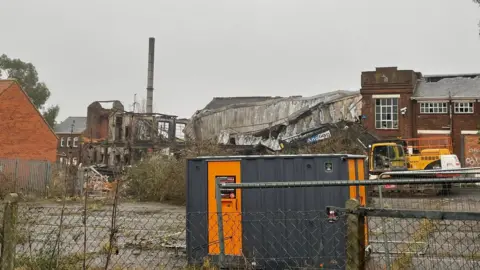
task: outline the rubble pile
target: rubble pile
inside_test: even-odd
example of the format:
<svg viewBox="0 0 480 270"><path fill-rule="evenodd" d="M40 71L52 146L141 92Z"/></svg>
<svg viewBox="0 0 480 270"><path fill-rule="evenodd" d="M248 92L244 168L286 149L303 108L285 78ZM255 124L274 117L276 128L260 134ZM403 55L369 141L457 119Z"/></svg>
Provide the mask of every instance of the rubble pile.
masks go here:
<svg viewBox="0 0 480 270"><path fill-rule="evenodd" d="M283 141L283 153L300 154L306 154L323 153L327 154L336 153L361 154L367 154L368 150L368 146L379 139L370 133L358 122L340 122L333 124L328 124L323 126L301 134L295 138L292 138L288 141Z"/></svg>

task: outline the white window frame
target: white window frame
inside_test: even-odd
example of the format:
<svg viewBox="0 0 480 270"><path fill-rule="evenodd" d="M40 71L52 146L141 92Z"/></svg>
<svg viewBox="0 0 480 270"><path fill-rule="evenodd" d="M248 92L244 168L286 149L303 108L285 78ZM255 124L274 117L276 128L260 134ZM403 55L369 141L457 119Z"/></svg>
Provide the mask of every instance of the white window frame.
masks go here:
<svg viewBox="0 0 480 270"><path fill-rule="evenodd" d="M474 102L467 101L469 102L455 102L454 105L454 110L455 114L473 114L474 112Z"/></svg>
<svg viewBox="0 0 480 270"><path fill-rule="evenodd" d="M423 114L447 114L448 112L448 102L421 102L420 105L420 113Z"/></svg>
<svg viewBox="0 0 480 270"><path fill-rule="evenodd" d="M61 137L60 143L60 147L64 147L65 145L65 138L63 137Z"/></svg>
<svg viewBox="0 0 480 270"><path fill-rule="evenodd" d="M74 148L78 147L78 143L79 139L78 137L74 137L73 140L73 147L76 147Z"/></svg>
<svg viewBox="0 0 480 270"><path fill-rule="evenodd" d="M73 138L69 137L67 139L67 147L70 147L71 146L71 142L72 140L71 139Z"/></svg>
<svg viewBox="0 0 480 270"><path fill-rule="evenodd" d="M395 97L390 97L380 98L381 97L374 99L375 113L375 128L377 129L398 130L399 126L399 98Z"/></svg>

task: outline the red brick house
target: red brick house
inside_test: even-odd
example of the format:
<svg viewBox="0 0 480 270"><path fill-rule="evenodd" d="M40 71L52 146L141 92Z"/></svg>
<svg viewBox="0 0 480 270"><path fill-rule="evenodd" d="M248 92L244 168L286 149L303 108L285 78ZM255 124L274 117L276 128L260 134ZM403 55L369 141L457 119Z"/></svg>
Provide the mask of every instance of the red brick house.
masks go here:
<svg viewBox="0 0 480 270"><path fill-rule="evenodd" d="M57 146L57 137L54 132L47 123L18 83L14 80L0 80L0 158L9 159L34 160L47 160L52 162L56 162Z"/></svg>
<svg viewBox="0 0 480 270"><path fill-rule="evenodd" d="M399 70L395 67L388 67L384 68L378 68L374 71L362 72L361 85L363 124L381 138L409 138L447 136L451 138L455 154L462 160L465 166L480 166L480 148L478 130L480 130L480 74L439 75L425 76L412 70Z"/></svg>

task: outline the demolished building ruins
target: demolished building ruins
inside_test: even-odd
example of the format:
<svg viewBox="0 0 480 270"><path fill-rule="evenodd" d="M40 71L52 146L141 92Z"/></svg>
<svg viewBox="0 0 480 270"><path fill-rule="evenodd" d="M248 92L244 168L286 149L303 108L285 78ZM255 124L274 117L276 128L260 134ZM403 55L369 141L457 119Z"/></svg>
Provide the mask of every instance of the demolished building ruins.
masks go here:
<svg viewBox="0 0 480 270"><path fill-rule="evenodd" d="M147 152L156 151L169 151L173 147L183 144L183 139L182 131L188 120L186 119L178 119L177 116L155 113L137 113L129 111L125 111L121 101L112 100L114 101L95 101L88 106L87 115L87 126L83 135L82 161L85 165L98 164L104 164L110 167L120 165L118 164L128 165L132 164L132 161L141 159Z"/></svg>
<svg viewBox="0 0 480 270"><path fill-rule="evenodd" d="M100 101L95 101L88 106L87 113L87 126L83 135L82 154L82 161L85 165L102 164L109 169L120 169L125 165L131 165L134 161L139 160L148 152L161 151L167 155L171 150L184 142L183 130L188 121L187 119L180 119L176 116L158 113L153 113L153 92L155 49L155 38L149 37L148 63L146 112L142 113L131 111L126 111L122 103L118 100Z"/></svg>
<svg viewBox="0 0 480 270"><path fill-rule="evenodd" d="M186 126L185 131L187 138L195 140L207 140L216 139L220 144L245 145L262 145L274 151L282 150L284 143L293 141L303 136L308 136L312 142L329 137L330 132L323 127L343 121L352 122L359 122L361 114L361 94L357 91L348 91L340 90L310 97L293 96L289 97L249 97L215 98L203 109L196 112Z"/></svg>

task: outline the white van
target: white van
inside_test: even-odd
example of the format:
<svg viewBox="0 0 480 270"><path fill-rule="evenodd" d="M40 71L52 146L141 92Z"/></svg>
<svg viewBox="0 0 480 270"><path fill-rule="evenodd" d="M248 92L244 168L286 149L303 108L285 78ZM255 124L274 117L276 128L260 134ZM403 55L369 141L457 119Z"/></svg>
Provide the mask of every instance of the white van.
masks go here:
<svg viewBox="0 0 480 270"><path fill-rule="evenodd" d="M449 155L442 155L440 156L441 164L441 169L449 170L462 168L460 162L458 158L455 154L451 154Z"/></svg>

